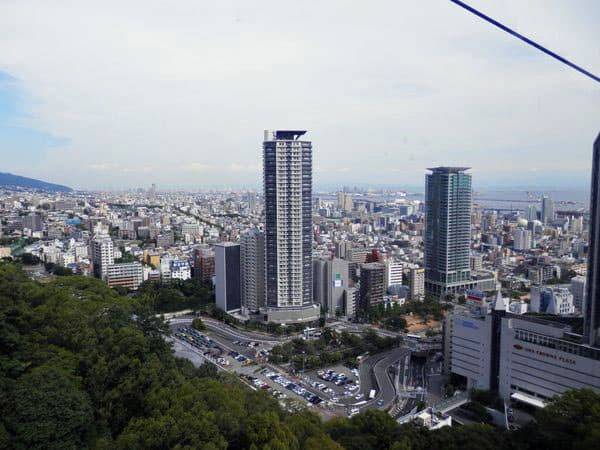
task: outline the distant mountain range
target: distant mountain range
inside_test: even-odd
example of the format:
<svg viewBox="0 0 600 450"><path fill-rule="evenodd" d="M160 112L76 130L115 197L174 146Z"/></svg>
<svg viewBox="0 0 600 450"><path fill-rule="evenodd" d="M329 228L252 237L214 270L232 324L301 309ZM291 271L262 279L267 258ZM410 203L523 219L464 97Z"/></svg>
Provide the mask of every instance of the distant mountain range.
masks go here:
<svg viewBox="0 0 600 450"><path fill-rule="evenodd" d="M69 187L61 185L50 183L35 179L20 176L8 173L4 173L0 172L0 187L11 188L17 188L34 189L53 192L71 192L73 189Z"/></svg>

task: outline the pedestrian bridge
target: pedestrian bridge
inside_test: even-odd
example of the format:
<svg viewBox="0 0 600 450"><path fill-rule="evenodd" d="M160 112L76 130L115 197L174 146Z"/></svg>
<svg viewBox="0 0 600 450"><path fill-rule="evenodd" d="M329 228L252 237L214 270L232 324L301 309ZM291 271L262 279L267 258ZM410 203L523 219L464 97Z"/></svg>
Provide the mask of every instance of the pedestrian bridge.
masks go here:
<svg viewBox="0 0 600 450"><path fill-rule="evenodd" d="M470 396L468 391L465 391L451 397L446 398L439 401L432 405L431 405L434 410L442 413L446 413L452 410L469 402L469 398Z"/></svg>

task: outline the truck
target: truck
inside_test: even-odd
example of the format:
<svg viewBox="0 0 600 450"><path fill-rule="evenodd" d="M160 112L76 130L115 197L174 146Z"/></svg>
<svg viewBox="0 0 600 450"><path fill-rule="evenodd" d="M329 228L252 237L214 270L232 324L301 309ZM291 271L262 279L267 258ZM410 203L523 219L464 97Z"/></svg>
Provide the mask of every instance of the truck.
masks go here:
<svg viewBox="0 0 600 450"><path fill-rule="evenodd" d="M376 391L375 389L371 389L369 393L369 397L367 397L371 400L374 399L375 395L376 395Z"/></svg>

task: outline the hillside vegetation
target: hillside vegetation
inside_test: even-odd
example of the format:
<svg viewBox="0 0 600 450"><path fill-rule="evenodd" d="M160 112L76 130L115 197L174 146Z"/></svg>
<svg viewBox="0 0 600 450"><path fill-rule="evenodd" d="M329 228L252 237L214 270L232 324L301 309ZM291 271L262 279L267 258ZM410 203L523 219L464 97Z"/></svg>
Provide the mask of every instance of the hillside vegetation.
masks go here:
<svg viewBox="0 0 600 450"><path fill-rule="evenodd" d="M538 424L520 433L505 433L484 425L467 426L430 432L407 425L400 426L386 413L369 410L350 419L338 418L325 423L312 413L288 414L267 394L247 389L231 376L216 373L210 365L196 369L186 361L175 358L162 336L169 330L155 315L154 297L123 298L98 280L76 276L58 277L48 284L42 285L27 278L18 265L0 262L0 448L21 449L257 449L273 450L300 449L479 449L507 448L522 449L572 449L596 448L600 438L600 398L591 391L571 392L539 415Z"/></svg>

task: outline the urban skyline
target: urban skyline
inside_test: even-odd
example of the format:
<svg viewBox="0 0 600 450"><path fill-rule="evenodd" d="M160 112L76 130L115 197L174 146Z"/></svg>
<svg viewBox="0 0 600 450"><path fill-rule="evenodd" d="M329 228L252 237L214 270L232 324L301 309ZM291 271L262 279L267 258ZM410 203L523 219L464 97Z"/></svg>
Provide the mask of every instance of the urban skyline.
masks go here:
<svg viewBox="0 0 600 450"><path fill-rule="evenodd" d="M69 181L77 189L122 189L146 185L149 177L163 189L254 184L262 169L256 155L255 131L269 126L309 128L319 147L314 160L315 184L332 182L342 185L357 180L372 184L422 186L423 168L433 165L471 166L480 176L477 183L498 186L581 186L589 176L589 141L595 137L595 118L600 116L600 95L594 84L506 36L469 17L449 2L437 2L434 16L416 5L388 5L384 8L342 7L334 1L314 9L308 3L286 13L277 4L263 5L261 13L240 2L201 10L197 2L185 1L176 9L116 4L63 6L36 2L37 15L25 13L29 2L0 4L2 23L11 31L0 42L0 90L5 100L0 106L0 154L10 157L2 170L55 182ZM556 1L486 3L485 11L532 33L546 45L559 49L598 73L598 55L583 43L598 41L598 3L590 0L572 4ZM83 23L69 19L85 12L98 20L91 35ZM278 40L272 40L272 24L281 29ZM558 164L563 155L569 155L569 165ZM503 155L490 165L489 155ZM167 21L156 20L156 8ZM452 66L452 76L442 69Z"/></svg>
<svg viewBox="0 0 600 450"><path fill-rule="evenodd" d="M0 286L0 448L172 448L330 450L436 450L459 449L579 450L598 447L600 424L600 80L600 1L436 0L426 5L408 2L280 2L115 1L97 3L23 0L0 2Z"/></svg>

